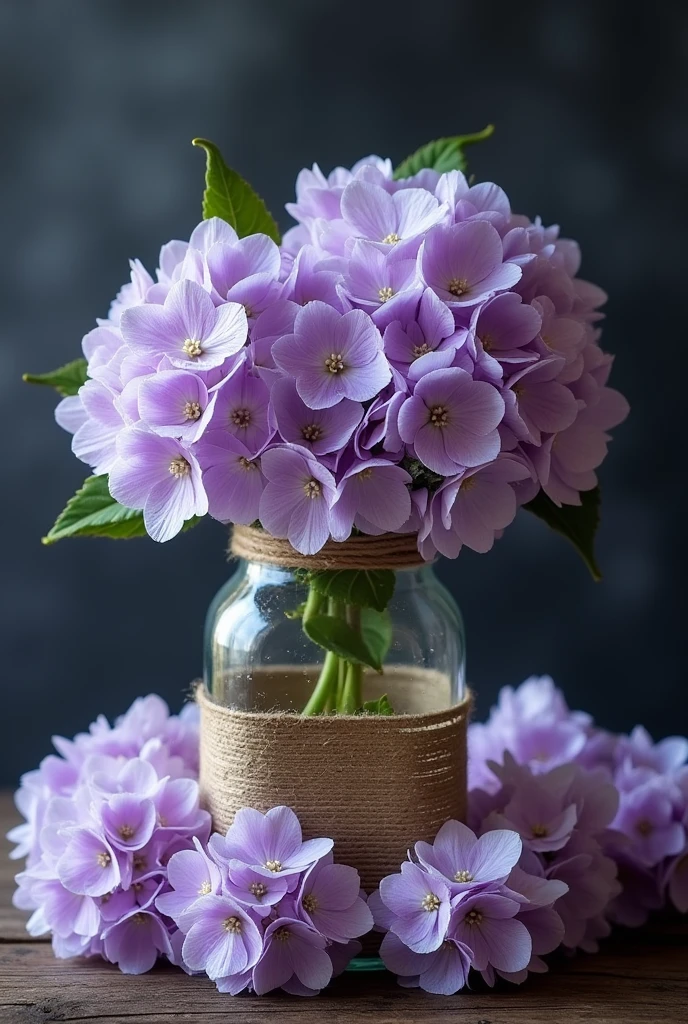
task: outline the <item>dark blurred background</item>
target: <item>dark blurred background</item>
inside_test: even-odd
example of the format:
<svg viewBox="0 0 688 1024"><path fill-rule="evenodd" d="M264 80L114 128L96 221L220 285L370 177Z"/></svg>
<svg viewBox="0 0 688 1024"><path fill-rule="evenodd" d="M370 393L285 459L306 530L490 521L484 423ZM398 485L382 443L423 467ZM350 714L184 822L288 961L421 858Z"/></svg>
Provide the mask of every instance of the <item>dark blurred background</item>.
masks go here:
<svg viewBox="0 0 688 1024"><path fill-rule="evenodd" d="M308 0L168 1L4 0L0 6L0 76L4 109L1 173L4 267L1 277L0 382L5 439L2 458L1 650L4 679L0 782L9 783L47 752L51 733L71 735L101 712L113 717L140 694L157 690L177 709L187 684L201 669L202 624L208 602L227 576L224 529L211 521L169 544L76 539L43 549L39 540L87 473L52 418L53 394L21 384L22 371L42 372L80 355L80 342L128 276L127 259L137 256L152 270L162 241L187 237L199 218L204 160L189 142L197 134L213 139L263 196L284 227L298 169L317 160L325 171L374 151L397 161L432 137L497 125L493 140L469 151L472 172L504 186L515 209L556 223L583 245L583 275L609 291L604 346L618 357L611 381L631 400L632 416L617 432L601 477L604 500L598 553L605 581L594 584L568 544L524 512L488 557L467 552L438 570L463 607L469 638L469 673L483 715L503 684L550 672L574 706L591 711L602 725L625 731L641 720L656 736L688 730L684 683L684 500L678 496L685 463L686 239L688 8L664 2L635 18L626 3L430 0L421 3Z"/></svg>

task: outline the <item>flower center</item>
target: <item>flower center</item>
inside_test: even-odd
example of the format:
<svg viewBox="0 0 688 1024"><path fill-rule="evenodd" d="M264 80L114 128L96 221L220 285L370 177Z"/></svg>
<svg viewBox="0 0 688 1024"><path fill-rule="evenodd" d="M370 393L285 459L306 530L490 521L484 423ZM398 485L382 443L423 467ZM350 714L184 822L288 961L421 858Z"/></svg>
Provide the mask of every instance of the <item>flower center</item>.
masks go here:
<svg viewBox="0 0 688 1024"><path fill-rule="evenodd" d="M137 913L132 916L131 920L135 925L140 926L144 925L148 923L147 915L142 913Z"/></svg>
<svg viewBox="0 0 688 1024"><path fill-rule="evenodd" d="M196 420L200 418L201 414L201 408L199 403L195 401L187 401L183 408L183 414L185 419L190 420Z"/></svg>
<svg viewBox="0 0 688 1024"><path fill-rule="evenodd" d="M383 243L392 245L397 243L402 240L399 234L393 232L384 237L382 240Z"/></svg>
<svg viewBox="0 0 688 1024"><path fill-rule="evenodd" d="M191 468L189 462L183 457L179 456L172 459L169 465L169 471L175 478L182 478L189 474Z"/></svg>
<svg viewBox="0 0 688 1024"><path fill-rule="evenodd" d="M270 871L274 873L279 873L282 869L282 863L278 860L267 860L264 866ZM318 483L314 481L310 481L313 483Z"/></svg>
<svg viewBox="0 0 688 1024"><path fill-rule="evenodd" d="M358 475L359 479L364 480L370 479L373 474L373 469L369 467L362 470Z"/></svg>
<svg viewBox="0 0 688 1024"><path fill-rule="evenodd" d="M335 374L345 370L341 353L331 353L325 360L325 367L330 373Z"/></svg>
<svg viewBox="0 0 688 1024"><path fill-rule="evenodd" d="M249 409L245 408L237 408L232 412L231 417L232 422L237 426L244 428L249 427L251 420L251 413Z"/></svg>
<svg viewBox="0 0 688 1024"><path fill-rule="evenodd" d="M493 349L493 341L489 333L479 337L484 351L489 352Z"/></svg>
<svg viewBox="0 0 688 1024"><path fill-rule="evenodd" d="M147 858L144 856L139 854L135 854L133 858L133 868L136 870L142 871L147 869Z"/></svg>
<svg viewBox="0 0 688 1024"><path fill-rule="evenodd" d="M379 289L378 294L380 301L383 303L387 301L392 298L395 293L391 286L384 286Z"/></svg>
<svg viewBox="0 0 688 1024"><path fill-rule="evenodd" d="M281 942L285 942L289 940L290 936L289 930L285 928L281 928L274 933L274 938Z"/></svg>
<svg viewBox="0 0 688 1024"><path fill-rule="evenodd" d="M182 351L192 359L198 358L202 354L203 349L200 341L195 339L187 339L183 342Z"/></svg>
<svg viewBox="0 0 688 1024"><path fill-rule="evenodd" d="M457 870L454 876L454 881L461 883L467 883L473 881L474 877L472 873L465 869L460 869L462 870Z"/></svg>
<svg viewBox="0 0 688 1024"><path fill-rule="evenodd" d="M464 917L464 922L470 925L478 925L482 922L483 918L482 913L478 910L472 910Z"/></svg>
<svg viewBox="0 0 688 1024"><path fill-rule="evenodd" d="M316 424L310 424L303 427L301 432L304 440L312 442L318 441L322 436L323 432L321 426Z"/></svg>
<svg viewBox="0 0 688 1024"><path fill-rule="evenodd" d="M201 885L197 893L202 896L210 894L212 891L212 886L209 880L205 880Z"/></svg>
<svg viewBox="0 0 688 1024"><path fill-rule="evenodd" d="M321 484L315 479L312 478L306 482L303 489L307 498L314 499L318 498L321 494ZM279 862L274 862L270 861L265 865L272 870L281 870L281 867L274 868L270 868L270 863L275 863L279 864Z"/></svg>
<svg viewBox="0 0 688 1024"><path fill-rule="evenodd" d="M414 359L418 358L424 355L429 353L431 350L430 346L426 343L421 344L423 345L414 345L412 349L412 354Z"/></svg>
<svg viewBox="0 0 688 1024"><path fill-rule="evenodd" d="M438 910L441 904L440 898L435 893L430 893L422 898L421 904L421 908L429 912L434 912Z"/></svg>
<svg viewBox="0 0 688 1024"><path fill-rule="evenodd" d="M531 831L533 838L546 838L549 834L548 828L543 824L537 823L532 825Z"/></svg>
<svg viewBox="0 0 688 1024"><path fill-rule="evenodd" d="M143 883L139 882L134 882L131 887L134 892L137 893L141 892L143 889Z"/></svg>
<svg viewBox="0 0 688 1024"><path fill-rule="evenodd" d="M452 278L449 282L447 290L453 295L457 297L461 297L469 291L469 284L466 279Z"/></svg>
<svg viewBox="0 0 688 1024"><path fill-rule="evenodd" d="M648 819L642 819L636 823L636 830L641 836L646 837L652 833L654 829L653 825Z"/></svg>
<svg viewBox="0 0 688 1024"><path fill-rule="evenodd" d="M248 471L256 470L257 468L255 461L248 459L242 455L238 461L242 468Z"/></svg>
<svg viewBox="0 0 688 1024"><path fill-rule="evenodd" d="M250 893L260 899L267 895L268 891L267 885L261 882L254 882L249 885L248 889Z"/></svg>
<svg viewBox="0 0 688 1024"><path fill-rule="evenodd" d="M108 852L104 851L100 852L96 855L96 861L98 865L102 868L106 868L110 866L111 862L111 856Z"/></svg>
<svg viewBox="0 0 688 1024"><path fill-rule="evenodd" d="M127 840L133 838L136 830L128 824L122 824L118 829L118 833L122 839Z"/></svg>
<svg viewBox="0 0 688 1024"><path fill-rule="evenodd" d="M470 491L475 485L475 476L470 476L461 481L460 489L464 491Z"/></svg>
<svg viewBox="0 0 688 1024"><path fill-rule="evenodd" d="M318 902L316 897L311 893L304 895L302 902L303 907L307 912L311 913L318 909Z"/></svg>
<svg viewBox="0 0 688 1024"><path fill-rule="evenodd" d="M448 411L445 406L438 405L430 408L430 424L438 428L445 427L448 423Z"/></svg>
<svg viewBox="0 0 688 1024"><path fill-rule="evenodd" d="M251 319L254 315L254 313L252 309L249 305L245 304L243 304L243 306L247 319Z"/></svg>
<svg viewBox="0 0 688 1024"><path fill-rule="evenodd" d="M228 932L228 933L237 934L241 933L242 929L242 924L239 918L235 916L231 916L224 920L223 924L224 930Z"/></svg>

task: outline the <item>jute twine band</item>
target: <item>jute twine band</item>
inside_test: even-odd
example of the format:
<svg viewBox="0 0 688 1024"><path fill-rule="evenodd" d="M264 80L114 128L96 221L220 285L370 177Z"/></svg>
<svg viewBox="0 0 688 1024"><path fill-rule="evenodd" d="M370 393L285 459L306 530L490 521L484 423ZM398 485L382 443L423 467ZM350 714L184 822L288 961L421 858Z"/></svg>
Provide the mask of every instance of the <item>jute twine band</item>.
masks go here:
<svg viewBox="0 0 688 1024"><path fill-rule="evenodd" d="M239 711L214 703L202 683L195 691L201 717L200 785L202 801L212 815L215 829L224 833L239 809L246 806L265 811L281 803L292 807L300 818L305 838L327 836L335 840L336 860L358 868L364 890L371 892L385 875L397 871L409 848L418 840L432 841L443 821L464 818L466 795L466 730L471 698L453 707L427 713L385 716L302 716L292 713ZM418 687L427 682L421 669L418 674Z"/></svg>
<svg viewBox="0 0 688 1024"><path fill-rule="evenodd" d="M296 551L287 540L274 538L263 530L253 527L233 526L230 548L232 554L250 561L286 568L303 568L315 570L374 569L399 569L417 567L426 563L417 550L416 534L385 534L378 536L363 535L351 537L345 542L328 541L320 551L313 555L303 555Z"/></svg>

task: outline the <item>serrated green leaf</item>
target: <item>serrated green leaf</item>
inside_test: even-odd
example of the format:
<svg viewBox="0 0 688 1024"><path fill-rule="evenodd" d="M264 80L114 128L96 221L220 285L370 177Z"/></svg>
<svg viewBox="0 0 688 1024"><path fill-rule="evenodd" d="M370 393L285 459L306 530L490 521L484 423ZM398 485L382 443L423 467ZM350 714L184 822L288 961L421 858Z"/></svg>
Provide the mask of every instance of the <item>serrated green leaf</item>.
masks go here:
<svg viewBox="0 0 688 1024"><path fill-rule="evenodd" d="M463 150L465 146L487 139L494 133L494 126L490 124L480 132L472 134L441 138L424 145L408 157L394 170L393 177L396 180L410 177L427 168L443 173L453 170L465 171L467 164Z"/></svg>
<svg viewBox="0 0 688 1024"><path fill-rule="evenodd" d="M33 374L25 373L22 378L25 382L40 385L53 387L58 393L64 397L76 395L87 378L87 361L83 358L79 358L50 372L43 374Z"/></svg>
<svg viewBox="0 0 688 1024"><path fill-rule="evenodd" d="M116 502L109 493L106 474L87 478L82 486L70 500L52 528L42 542L49 545L68 537L81 536L91 536L108 537L112 539L127 539L133 537L146 536L142 511L129 509ZM190 529L200 521L200 517L193 517L184 524L184 530Z"/></svg>
<svg viewBox="0 0 688 1024"><path fill-rule="evenodd" d="M376 663L382 666L391 645L392 637L392 620L388 611L379 611L370 607L363 607L360 613L360 629L363 640L367 648L371 653Z"/></svg>
<svg viewBox="0 0 688 1024"><path fill-rule="evenodd" d="M363 703L362 710L356 713L364 713L382 715L394 715L394 710L388 698L387 694L383 694L380 698L374 701L367 701Z"/></svg>
<svg viewBox="0 0 688 1024"><path fill-rule="evenodd" d="M386 608L393 594L396 580L394 570L333 570L310 573L308 578L311 585L317 592L329 598L362 608L369 607L382 611Z"/></svg>
<svg viewBox="0 0 688 1024"><path fill-rule="evenodd" d="M207 139L195 138L192 144L205 150L207 159L206 174L206 187L203 199L203 218L219 217L229 223L236 231L240 238L257 233L265 233L279 245L281 239L278 225L268 210L264 202L246 181L235 171L226 165L218 147Z"/></svg>
<svg viewBox="0 0 688 1024"><path fill-rule="evenodd" d="M595 558L594 545L596 530L599 523L600 491L599 487L581 493L581 506L566 505L559 507L542 491L530 502L523 507L543 520L553 529L571 542L584 560L595 580L599 581L602 577Z"/></svg>
<svg viewBox="0 0 688 1024"><path fill-rule="evenodd" d="M307 636L315 643L349 662L370 666L379 672L383 671L381 661L377 659L374 652L370 650L361 633L357 632L343 619L327 615L315 615L304 620L303 628Z"/></svg>

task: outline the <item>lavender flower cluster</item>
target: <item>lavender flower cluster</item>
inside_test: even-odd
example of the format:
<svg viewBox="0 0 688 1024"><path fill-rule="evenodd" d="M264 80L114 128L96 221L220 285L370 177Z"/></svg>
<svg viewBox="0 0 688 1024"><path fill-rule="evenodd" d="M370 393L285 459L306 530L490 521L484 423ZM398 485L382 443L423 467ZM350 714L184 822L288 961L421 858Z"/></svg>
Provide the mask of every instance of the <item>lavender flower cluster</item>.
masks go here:
<svg viewBox="0 0 688 1024"><path fill-rule="evenodd" d="M372 156L324 177L318 167L300 172L290 212L298 222L279 247L265 234L242 237L216 217L199 224L188 242L173 241L163 246L155 281L138 261L108 314L83 340L89 378L76 396L65 398L57 409L57 421L73 434L73 452L98 474L109 474L109 491L123 506L143 510L146 529L155 540L168 541L192 517L208 514L223 522L261 525L305 554L318 551L329 537L344 541L355 528L365 533L416 532L423 557L456 556L463 545L485 553L522 505L542 490L556 504L580 505L580 493L594 487L612 428L627 416L627 402L606 384L613 360L598 347L603 291L577 276L580 260L577 243L559 237L559 229L513 213L504 191L492 182L470 185L462 173L426 171L394 181L390 161Z"/></svg>
<svg viewBox="0 0 688 1024"><path fill-rule="evenodd" d="M156 910L155 900L167 887L168 862L173 855L209 839L210 815L199 808L198 775L198 725L194 707L190 705L178 716L170 716L166 703L156 696L138 699L112 729L101 715L86 734L77 735L72 741L56 736L53 741L59 754L46 756L39 768L24 775L15 802L27 821L8 833L17 846L10 856L26 859L26 868L17 876L16 907L33 911L26 928L34 937L50 933L56 957L100 956L118 965L125 974L149 971L160 955L178 964L179 933L171 920Z"/></svg>
<svg viewBox="0 0 688 1024"><path fill-rule="evenodd" d="M471 820L474 827L505 826L517 830L533 856L540 860L549 876L567 881L571 893L556 905L566 924L565 945L591 950L614 922L634 927L646 922L649 912L671 902L680 912L688 912L688 738L676 736L654 743L645 729L638 725L630 735L617 735L596 727L588 713L570 711L562 694L549 677L531 678L515 689L505 686L486 724L472 724L469 729L469 773Z"/></svg>
<svg viewBox="0 0 688 1024"><path fill-rule="evenodd" d="M546 877L539 864L529 859L517 832L497 828L478 837L468 827L454 820L443 824L433 844L421 842L415 844L416 861L403 863L400 874L387 876L369 900L377 928L386 932L379 952L384 962L405 987L420 987L432 993L451 995L466 986L470 968L479 972L493 986L496 975L516 983L525 980L529 971L541 973L548 969L541 957L560 946L566 928L556 909L570 888L564 880Z"/></svg>
<svg viewBox="0 0 688 1024"><path fill-rule="evenodd" d="M176 853L169 862L169 881L173 891L157 896L157 908L176 922L184 937L181 953L181 965L190 972L202 972L215 982L219 991L236 994L247 989L261 995L278 988L297 995L315 995L362 950L355 938L371 930L373 919L361 890L358 872L349 866L333 863L333 840L324 838L303 841L300 823L291 808L277 807L264 814L246 807L238 812L226 836L212 834L206 852L201 849Z"/></svg>

